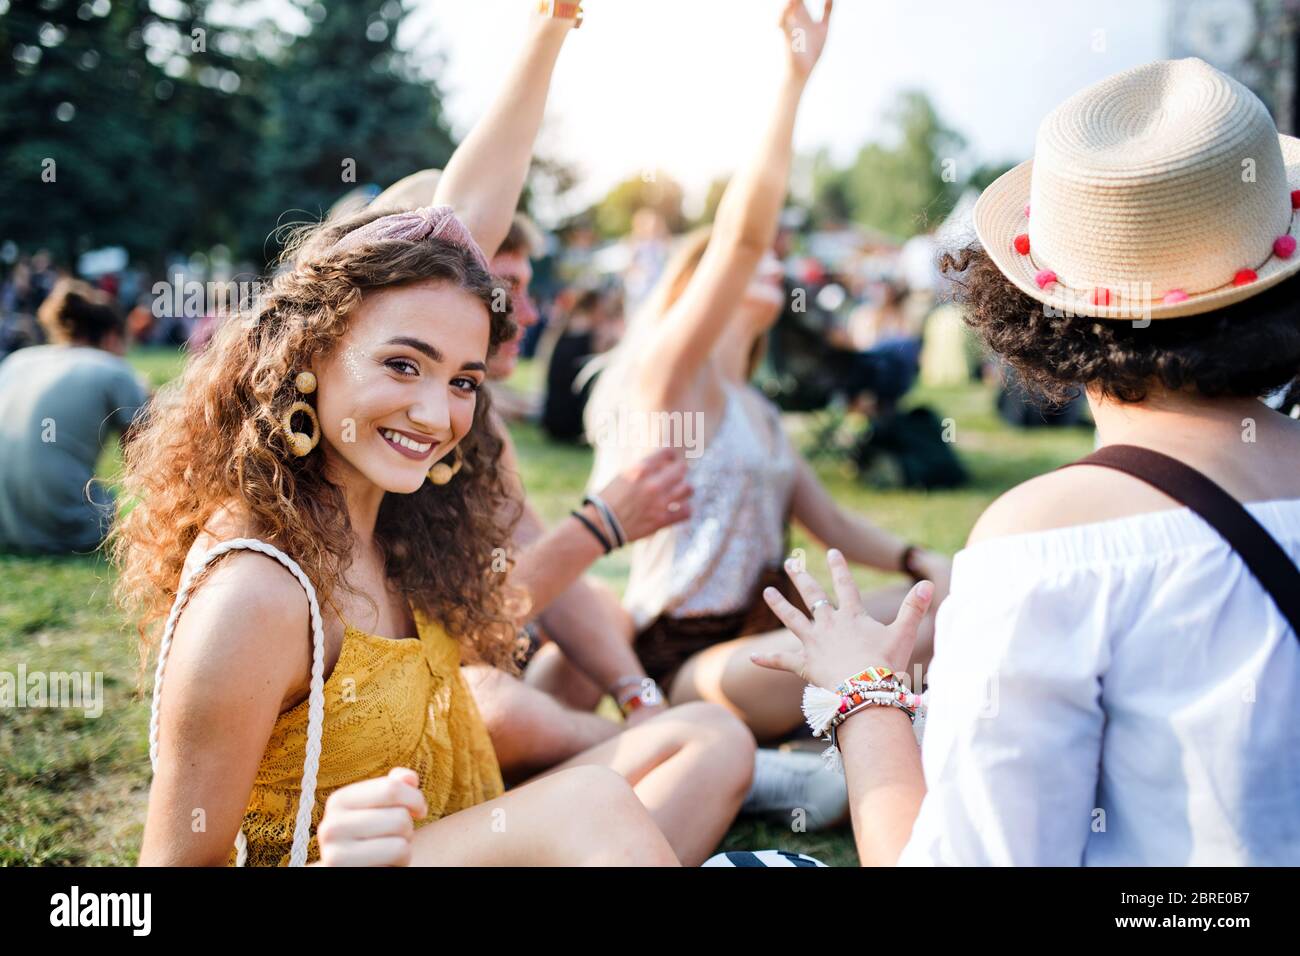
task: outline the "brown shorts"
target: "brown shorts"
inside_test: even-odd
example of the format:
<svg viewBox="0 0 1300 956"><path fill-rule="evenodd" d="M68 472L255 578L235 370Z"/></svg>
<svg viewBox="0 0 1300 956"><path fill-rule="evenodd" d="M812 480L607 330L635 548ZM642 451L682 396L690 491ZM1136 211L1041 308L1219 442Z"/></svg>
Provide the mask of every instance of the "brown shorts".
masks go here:
<svg viewBox="0 0 1300 956"><path fill-rule="evenodd" d="M805 605L780 565L764 570L752 591L750 600L744 609L729 614L683 617L661 615L635 636L634 648L645 670L667 693L681 665L694 654L716 644L738 638L782 629L784 625L775 616L762 597L763 590L769 586L777 588L792 604L803 610Z"/></svg>

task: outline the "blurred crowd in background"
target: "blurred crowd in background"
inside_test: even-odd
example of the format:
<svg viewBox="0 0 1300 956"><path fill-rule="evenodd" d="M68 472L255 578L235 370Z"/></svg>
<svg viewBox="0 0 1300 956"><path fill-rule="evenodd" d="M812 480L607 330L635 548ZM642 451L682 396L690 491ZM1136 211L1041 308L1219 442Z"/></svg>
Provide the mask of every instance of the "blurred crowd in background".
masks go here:
<svg viewBox="0 0 1300 956"><path fill-rule="evenodd" d="M918 384L938 389L996 378L999 410L1015 425L1077 423L1081 402L1065 408L1041 408L981 356L946 291L936 260L944 248L955 248L968 229L969 202L962 200L939 228L900 243L861 227L812 228L805 210L787 208L773 252L786 291L783 313L770 334L754 381L785 411L810 414L809 453L840 458L873 484L927 488L960 486L967 478L936 411L905 400ZM224 248L170 261L161 275L128 260L122 250L101 250L59 263L47 250L20 252L12 246L0 250L0 409L10 422L0 480L13 507L0 503L0 544L15 550L63 550L99 540L110 495L83 494L112 423L130 421L131 410L106 405L99 378L85 378L87 349L100 353L91 363L100 368L113 356L116 380L128 375L127 344L198 350L256 286L257 267L233 261ZM493 383L495 403L508 420L532 420L555 442L585 444L583 412L594 381L592 360L617 344L681 239L652 207L636 211L626 236L609 241L579 221L546 233L521 214L517 221L522 267L507 270L521 326L520 356L535 361L538 371L522 385ZM41 434L40 423L26 421L37 409L30 369L19 376L9 355L47 344L81 347L47 355L46 389L84 394L64 414L79 415L104 434L80 448L79 460L66 462L65 501L49 493L51 475L10 475L22 456L13 443ZM67 533L31 534L38 499L60 512ZM13 494L13 485L39 482L41 494ZM109 392L115 402L131 395L119 387Z"/></svg>

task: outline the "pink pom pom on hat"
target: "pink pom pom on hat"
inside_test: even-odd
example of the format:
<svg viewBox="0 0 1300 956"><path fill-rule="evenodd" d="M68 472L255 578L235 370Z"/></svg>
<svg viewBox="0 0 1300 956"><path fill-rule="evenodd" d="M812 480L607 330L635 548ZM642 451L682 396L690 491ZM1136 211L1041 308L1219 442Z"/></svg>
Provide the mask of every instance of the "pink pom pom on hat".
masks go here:
<svg viewBox="0 0 1300 956"><path fill-rule="evenodd" d="M444 241L470 252L485 271L491 272L485 255L466 226L455 213L452 206L423 207L380 217L346 234L333 244L330 251L339 251L358 247L370 243L389 241L406 241L415 242L432 239Z"/></svg>

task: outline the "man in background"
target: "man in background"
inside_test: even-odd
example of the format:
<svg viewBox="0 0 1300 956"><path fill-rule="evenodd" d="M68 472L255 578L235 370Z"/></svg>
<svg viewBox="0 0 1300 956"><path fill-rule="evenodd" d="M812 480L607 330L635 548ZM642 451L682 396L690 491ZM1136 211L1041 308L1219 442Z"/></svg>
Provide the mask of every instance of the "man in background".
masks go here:
<svg viewBox="0 0 1300 956"><path fill-rule="evenodd" d="M24 553L60 554L92 551L102 542L113 516L113 498L105 488L92 482L96 465L111 432L125 432L146 401L147 391L123 357L127 346L126 320L109 296L78 280L60 279L38 310L37 318L50 344L19 349L0 362L0 550Z"/></svg>

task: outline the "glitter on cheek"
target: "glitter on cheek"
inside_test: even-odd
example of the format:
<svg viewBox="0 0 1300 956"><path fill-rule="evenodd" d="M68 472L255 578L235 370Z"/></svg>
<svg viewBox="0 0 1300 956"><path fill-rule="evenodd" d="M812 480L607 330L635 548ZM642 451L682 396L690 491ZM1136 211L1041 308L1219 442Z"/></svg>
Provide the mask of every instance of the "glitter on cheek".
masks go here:
<svg viewBox="0 0 1300 956"><path fill-rule="evenodd" d="M358 349L354 346L350 346L345 349L342 363L344 368L356 383L364 383L364 376L362 371L361 356Z"/></svg>

